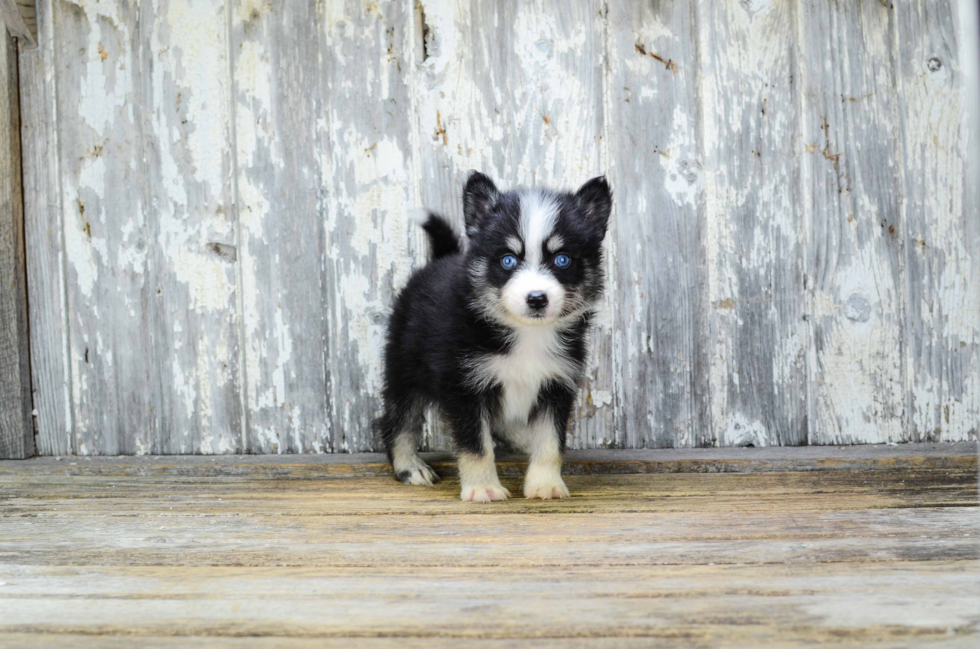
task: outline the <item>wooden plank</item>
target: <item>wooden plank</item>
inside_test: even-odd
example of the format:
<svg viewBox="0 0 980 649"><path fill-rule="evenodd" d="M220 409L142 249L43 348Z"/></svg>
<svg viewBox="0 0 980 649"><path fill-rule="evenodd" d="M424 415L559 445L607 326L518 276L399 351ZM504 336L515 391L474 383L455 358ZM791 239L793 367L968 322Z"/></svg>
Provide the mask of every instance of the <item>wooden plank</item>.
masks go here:
<svg viewBox="0 0 980 649"><path fill-rule="evenodd" d="M248 424L244 448L250 453L319 452L332 450L329 413L329 375L326 347L328 337L324 282L325 235L321 205L320 149L324 144L316 132L320 101L318 67L321 20L314 3L292 3L279 6L248 0L231 4L231 20L235 107L238 205L244 373L244 396Z"/></svg>
<svg viewBox="0 0 980 649"><path fill-rule="evenodd" d="M968 82L958 71L964 56L960 53L955 2L913 2L896 5L898 34L895 47L901 103L905 197L903 206L906 264L907 319L906 342L910 390L908 439L917 440L949 440L977 438L980 424L980 282L980 230L976 225L977 205L967 206L970 167L966 146L971 133L967 122L964 87Z"/></svg>
<svg viewBox="0 0 980 649"><path fill-rule="evenodd" d="M153 353L148 305L159 297L151 276L148 248L154 245L147 231L148 200L144 164L138 7L114 1L81 5L61 1L54 3L54 43L62 215L67 266L67 308L75 451L81 455L146 452L156 448L160 427Z"/></svg>
<svg viewBox="0 0 980 649"><path fill-rule="evenodd" d="M536 513L525 507L500 514L449 514L433 504L397 502L395 512L377 507L347 507L345 502L329 500L316 509L285 502L284 515L255 514L256 504L279 505L278 499L262 498L243 502L238 493L223 491L189 506L181 498L149 503L138 493L128 493L156 514L153 528L139 512L123 506L113 525L104 508L119 501L103 493L104 507L90 509L89 502L55 498L53 505L82 508L68 520L43 507L32 522L24 520L20 506L5 524L7 537L0 543L4 556L3 565L63 566L67 539L77 544L70 564L126 568L170 568L176 573L192 573L192 568L287 565L369 572L448 571L497 569L505 575L519 570L630 568L643 572L662 565L686 566L838 563L919 562L945 561L962 565L977 560L975 512L963 506L925 507L922 512L894 506L884 511L853 510L861 504L861 497L847 498L848 508L798 512L798 530L788 529L790 516L783 512L771 513L759 504L744 513L744 521L720 532L727 519L706 506L689 513L668 509L621 514L602 506ZM370 517L383 516L386 524L370 538ZM775 497L784 506L795 506L799 497ZM47 534L31 548L32 530ZM422 515L407 515L402 509L415 504ZM442 529L453 529L453 537L440 539ZM186 515L172 515L170 506L188 511ZM358 494L355 500L370 502L368 494ZM730 507L732 499L724 498L718 503ZM210 515L212 524L200 522ZM935 538L939 530L948 538ZM492 537L480 530L494 530ZM651 520L663 521L659 528Z"/></svg>
<svg viewBox="0 0 980 649"><path fill-rule="evenodd" d="M5 507L5 536L0 542L6 562L59 565L72 528L87 529L101 549L82 537L72 553L76 562L114 565L242 565L251 553L250 565L262 565L274 545L270 538L282 535L282 561L288 564L385 566L385 557L373 555L369 544L349 545L343 530L358 521L382 517L392 528L384 534L397 537L398 528L413 526L412 515L431 520L430 529L413 533L431 534L433 528L462 530L480 524L500 530L502 546L468 554L462 546L454 557L409 543L389 551L388 560L421 566L468 565L551 565L546 550L523 556L514 549L520 542L504 532L521 527L522 518L551 515L561 527L518 530L525 535L552 535L563 544L574 544L576 530L583 564L604 550L584 547L597 535L606 537L618 529L624 546L603 561L611 565L657 565L665 561L701 564L701 558L678 546L652 547L670 543L672 537L656 538L622 530L629 518L681 520L692 529L700 519L707 538L687 538L692 543L718 538L718 524L733 531L721 535L734 547L724 548L725 563L765 563L767 554L750 531L773 514L773 497L799 517L800 526L832 530L835 520L846 530L846 512L867 509L895 511L873 515L883 528L908 527L919 535L866 532L867 545L827 543L809 553L804 546L772 548L771 562L848 560L847 554L859 553L868 562L898 552L903 538L922 538L920 528L943 524L935 518L913 525L911 509L942 511L977 505L975 470L910 470L880 471L868 477L860 472L805 472L788 481L786 473L739 475L672 474L666 475L568 476L573 498L550 504L514 498L505 505L477 508L459 502L459 481L453 477L435 489L400 488L390 477L343 480L256 480L252 478L191 479L106 476L97 478L44 476L44 480L2 480L9 501ZM137 536L144 511L165 512L166 523L179 535L181 548L161 548L151 539ZM243 519L232 524L246 526L217 544L196 542L192 529L209 515ZM920 559L979 557L974 535L951 537L946 556L934 543L924 542ZM718 511L736 512L745 519L745 527L719 519ZM50 531L44 542L26 543L33 527ZM42 491L48 500L38 504L26 490ZM519 488L520 478L503 478L504 486ZM455 542L468 547L473 541L461 533ZM960 512L958 521L975 525L975 521ZM581 524L586 515L597 519L593 526ZM307 531L288 529L291 522L300 523ZM136 520L112 524L111 517ZM152 497L146 495L151 488L160 492ZM71 511L72 519L57 514Z"/></svg>
<svg viewBox="0 0 980 649"><path fill-rule="evenodd" d="M230 453L243 451L240 393L236 231L234 213L234 161L227 11L223 0L171 0L167 3L140 3L138 40L140 72L138 82L142 144L143 220L133 224L145 239L145 251L135 244L147 267L143 309L134 310L142 319L140 326L148 330L152 366L148 383L154 437L127 439L130 453ZM125 260L119 258L115 270L125 269Z"/></svg>
<svg viewBox="0 0 980 649"><path fill-rule="evenodd" d="M753 578L747 569L715 568L692 574L684 585L682 573L668 567L631 574L613 570L606 576L579 572L556 577L533 572L516 585L486 579L485 574L437 571L426 581L406 575L386 586L380 575L360 578L347 572L334 576L323 570L283 570L297 590L287 593L268 570L243 568L219 571L133 571L88 569L106 588L100 592L82 586L83 569L68 569L59 574L27 567L39 597L10 601L11 611L22 612L32 603L42 611L26 613L25 622L10 629L31 633L85 633L111 636L177 635L176 626L182 627L180 642L212 635L211 642L234 636L289 638L357 638L357 644L384 636L437 643L495 639L570 641L645 638L647 643L695 638L706 645L795 646L823 642L841 646L866 646L899 639L911 644L943 638L950 626L952 634L977 639L969 627L969 605L975 603L974 570L963 576L950 573L955 564L940 564L917 570L895 562L885 567L817 567L807 585L807 570L761 567ZM532 617L523 614L542 598L560 598L565 606L548 608ZM56 620L57 592L73 593L72 607ZM873 620L861 621L846 608L863 604L874 613ZM900 612L917 603L938 613L915 612L902 621ZM468 615L473 606L493 607L496 615ZM140 574L151 575L155 583L140 588ZM97 631L85 617L108 621ZM795 605L815 613L809 620ZM891 606L885 594L891 588L894 592ZM146 617L133 614L142 606ZM725 616L710 613L725 610Z"/></svg>
<svg viewBox="0 0 980 649"><path fill-rule="evenodd" d="M586 1L570 3L526 2L456 2L449 0L420 2L419 28L425 40L414 86L420 151L421 203L448 216L462 233L462 185L471 169L482 170L503 187L542 185L574 189L593 176L609 171L603 140L604 122L602 102L605 25L601 3ZM568 441L571 447L623 445L613 424L612 310L608 299L597 319L597 331L592 338L592 358L577 406L578 426ZM449 448L444 432L436 428L427 435L428 448Z"/></svg>
<svg viewBox="0 0 980 649"><path fill-rule="evenodd" d="M687 449L611 451L607 450L571 450L566 455L562 473L573 475L671 473L750 473L796 471L864 471L904 469L975 469L978 461L976 445L971 443L943 444L866 445L854 447L798 447ZM391 476L390 466L382 453L357 453L353 454L292 455L287 458L275 455L215 456L182 456L176 457L138 456L66 458L37 458L29 462L0 462L0 474L25 472L33 476L105 476L244 477L256 479L275 478L343 478ZM502 454L496 462L501 476L521 477L526 469L526 457ZM456 465L451 455L444 453L424 453L424 459L442 475L456 475Z"/></svg>
<svg viewBox="0 0 980 649"><path fill-rule="evenodd" d="M653 3L623 0L609 3L609 79L606 90L609 109L609 142L613 185L617 191L617 216L612 223L615 251L614 280L611 292L615 307L616 426L618 439L627 447L701 446L712 441L707 399L708 379L707 335L701 297L706 281L703 212L699 209L703 196L703 165L698 134L698 69L694 7L686 3Z"/></svg>
<svg viewBox="0 0 980 649"><path fill-rule="evenodd" d="M807 441L807 333L804 319L803 240L799 178L800 138L797 21L796 4L766 1L749 3L730 1L698 3L699 59L701 65L706 214L704 238L707 251L707 298L703 306L709 310L710 341L711 442L720 445L798 445Z"/></svg>
<svg viewBox="0 0 980 649"><path fill-rule="evenodd" d="M672 631L662 635L653 634L633 637L528 638L465 638L466 646L481 649L631 649L651 647L680 648L690 647L690 634L678 639ZM155 636L141 635L139 641L140 646L155 649L162 647L213 648L233 648L248 647L292 649L349 647L352 641L347 637L286 637L278 636L256 637ZM114 649L131 647L134 638L125 636L7 633L3 639L21 649L69 645L83 649L94 647ZM460 637L359 637L356 645L372 649L452 649L460 645ZM865 641L883 649L903 649L909 646L909 639L902 634L892 634L885 628L868 632L838 627L832 640L839 647L861 647ZM914 634L916 648L971 649L977 638L970 635L946 637L935 631ZM742 637L740 631L723 627L714 635L707 633L697 636L707 643L721 644L742 641L747 645L764 646L759 629L753 628ZM779 629L779 639L773 638L771 646L792 642L803 644L811 640L804 630Z"/></svg>
<svg viewBox="0 0 980 649"><path fill-rule="evenodd" d="M959 66L962 71L962 88L964 95L963 129L964 137L963 146L966 175L963 200L962 236L970 253L973 271L966 276L967 281L973 280L972 287L976 296L980 262L980 219L968 217L980 213L980 174L976 173L980 166L980 6L968 0L959 0L958 5ZM958 363L963 368L972 368L972 372L963 371L963 393L962 402L969 405L957 407L963 413L972 412L976 414L971 425L968 419L965 423L967 436L980 441L980 391L980 340L975 327L972 342L960 340ZM973 313L980 309L980 303L973 301ZM973 323L980 321L978 316Z"/></svg>
<svg viewBox="0 0 980 649"><path fill-rule="evenodd" d="M25 260L24 222L21 167L20 118L17 44L4 28L3 17L0 15L0 458L24 458L34 455L35 447L32 410Z"/></svg>
<svg viewBox="0 0 980 649"><path fill-rule="evenodd" d="M973 529L977 529L975 469L912 469L895 470L733 474L608 475L568 476L573 497L553 504L518 498L484 508L459 502L456 478L436 488L416 489L396 484L390 477L302 481L243 477L191 478L106 475L93 477L37 475L24 471L5 472L0 478L5 495L2 563L64 564L59 552L72 537L78 540L72 560L107 565L242 565L251 553L250 565L266 565L270 537L282 537L278 551L297 560L292 565L350 566L359 555L365 567L383 568L393 564L552 566L546 551L532 546L552 538L560 545L590 546L601 538L619 546L598 565L708 564L692 545L728 541L712 552L726 563L765 563L763 527L782 528L796 515L798 523L778 532L787 541L805 536L824 541L820 548L795 545L771 549L770 563L839 560L885 559L908 541L921 545L920 561L943 557L941 545L922 530L943 528L947 557L980 558ZM500 543L468 556L408 542L382 556L356 541L368 532L359 523L381 515L388 524L377 530L378 540L440 537L439 530L496 529ZM191 530L206 525L208 516L226 519L221 543L203 543ZM156 525L147 530L147 520L163 520L178 547L160 547ZM471 546L480 540L463 533L445 538L445 543ZM587 550L592 559L610 551L599 543ZM528 553L520 553L518 536L528 540ZM651 552L636 545L662 545L661 552ZM681 536L693 547L669 545ZM252 530L237 535L227 525ZM517 486L519 479L509 477L503 481ZM578 566L590 565L584 553Z"/></svg>
<svg viewBox="0 0 980 649"><path fill-rule="evenodd" d="M138 7L113 2L90 5L57 4L54 40L57 44L58 106L65 244L69 263L68 302L74 419L78 454L240 451L237 329L233 229L230 213L231 194L226 23L223 5L169 5L165 16L151 3Z"/></svg>
<svg viewBox="0 0 980 649"><path fill-rule="evenodd" d="M906 360L903 342L904 266L900 148L901 133L891 41L896 27L891 3L834 3L803 1L798 34L803 95L803 202L807 228L806 284L811 294L812 341L809 368L810 395L809 444L885 442L904 439L906 422Z"/></svg>
<svg viewBox="0 0 980 649"><path fill-rule="evenodd" d="M976 639L980 528L974 507L977 493L975 471L808 472L755 475L573 476L568 480L579 497L553 502L514 500L481 508L459 502L451 479L435 489L409 488L387 479L329 480L180 479L112 476L51 478L22 469L0 476L4 499L0 515L0 600L7 615L0 620L0 644L50 634L83 634L112 642L114 637L168 637L179 643L222 643L235 639L371 639L382 637L437 646L444 640L562 641L610 639L618 647L634 639L765 646L825 642L844 646ZM562 606L540 606L558 598Z"/></svg>
<svg viewBox="0 0 980 649"><path fill-rule="evenodd" d="M348 0L323 6L319 82L322 125L318 131L321 159L321 186L326 191L320 213L326 227L325 298L326 337L329 384L328 391L332 449L341 453L380 449L369 424L379 413L386 316L397 292L405 285L413 263L410 253L419 232L406 218L417 160L412 138L412 112L410 68L414 26L413 4L391 0L367 3Z"/></svg>
<svg viewBox="0 0 980 649"><path fill-rule="evenodd" d="M37 452L41 455L65 455L74 453L74 429L72 417L72 395L68 332L65 253L63 234L57 118L57 78L55 58L53 4L48 0L39 0L37 16L42 36L38 49L20 51L20 63L24 180L24 199L32 381L37 431Z"/></svg>

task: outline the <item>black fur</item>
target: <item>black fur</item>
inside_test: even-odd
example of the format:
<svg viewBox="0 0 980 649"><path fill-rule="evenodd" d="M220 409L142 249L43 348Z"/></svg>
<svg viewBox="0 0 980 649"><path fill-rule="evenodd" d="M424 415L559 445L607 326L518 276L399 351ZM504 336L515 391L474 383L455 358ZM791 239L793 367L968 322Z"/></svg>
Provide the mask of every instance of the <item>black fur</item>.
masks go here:
<svg viewBox="0 0 980 649"><path fill-rule="evenodd" d="M460 253L461 249L459 240L455 232L449 224L443 219L437 215L428 212L428 216L422 226L429 238L433 260Z"/></svg>
<svg viewBox="0 0 980 649"><path fill-rule="evenodd" d="M390 318L384 361L384 412L376 423L390 457L399 435L412 434L416 443L426 405L437 403L450 427L457 451L479 455L485 452L480 430L485 419L499 432L502 388L499 382L474 380L474 360L494 355L508 357L521 324L508 319L501 306L503 291L514 274L502 266L501 258L508 253L507 243L520 233L522 191L500 192L487 176L474 172L465 185L463 201L469 248L463 253L456 235L447 222L431 212L423 226L430 238L434 260L414 273L398 297ZM602 246L611 207L611 192L604 178L591 179L576 194L525 189L557 206L557 218L551 231L563 240L561 251L572 259L567 267L558 268L556 253L542 246L541 267L560 284L567 301L555 324L562 354L576 370L571 377L552 377L541 383L527 417L529 422L548 412L553 418L560 449L565 449L566 431L587 352L586 342L593 306L603 290ZM519 257L524 260L532 251L521 250ZM398 479L407 480L403 470Z"/></svg>

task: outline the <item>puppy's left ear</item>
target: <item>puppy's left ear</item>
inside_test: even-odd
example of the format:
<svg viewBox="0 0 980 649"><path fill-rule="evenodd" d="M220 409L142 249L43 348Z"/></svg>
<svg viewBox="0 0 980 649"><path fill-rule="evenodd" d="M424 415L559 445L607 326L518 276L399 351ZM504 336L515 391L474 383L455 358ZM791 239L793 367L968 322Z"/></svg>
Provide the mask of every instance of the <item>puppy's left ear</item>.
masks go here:
<svg viewBox="0 0 980 649"><path fill-rule="evenodd" d="M463 191L464 214L465 224L468 236L475 234L482 226L487 216L497 202L499 195L497 188L491 179L482 173L472 170Z"/></svg>
<svg viewBox="0 0 980 649"><path fill-rule="evenodd" d="M605 236L612 205L612 193L605 176L599 176L588 181L576 192L575 197L584 216L596 229L600 235Z"/></svg>

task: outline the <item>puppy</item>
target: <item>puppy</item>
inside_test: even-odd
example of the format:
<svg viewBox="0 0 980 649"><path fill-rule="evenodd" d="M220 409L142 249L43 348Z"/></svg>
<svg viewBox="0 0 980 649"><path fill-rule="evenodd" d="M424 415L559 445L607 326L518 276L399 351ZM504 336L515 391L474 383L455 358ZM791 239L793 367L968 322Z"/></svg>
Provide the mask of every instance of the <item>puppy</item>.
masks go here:
<svg viewBox="0 0 980 649"><path fill-rule="evenodd" d="M593 178L573 194L536 189L501 192L487 176L472 171L464 189L463 202L468 247L465 253L452 227L440 216L424 211L418 219L430 238L433 261L415 272L395 302L387 335L382 416L376 422L398 481L427 486L440 479L417 453L426 406L436 403L450 427L461 480L461 500L477 502L504 500L510 495L498 479L494 462L494 435L530 455L523 491L526 498L562 498L570 495L560 473L568 423L587 355L586 338L594 307L604 288L602 245L612 205L611 191L604 177Z"/></svg>

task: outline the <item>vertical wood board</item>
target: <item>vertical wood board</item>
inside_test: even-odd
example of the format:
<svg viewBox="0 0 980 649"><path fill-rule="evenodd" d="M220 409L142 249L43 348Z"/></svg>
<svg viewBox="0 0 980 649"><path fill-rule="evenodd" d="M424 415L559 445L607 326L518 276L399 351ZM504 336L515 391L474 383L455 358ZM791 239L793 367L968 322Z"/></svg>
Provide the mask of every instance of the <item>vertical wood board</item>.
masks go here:
<svg viewBox="0 0 980 649"><path fill-rule="evenodd" d="M75 450L77 454L151 453L159 436L159 422L154 407L159 388L151 349L148 302L156 297L148 278L147 237L145 213L146 189L143 164L140 48L138 6L128 2L82 3L54 0L54 39L57 86L58 141L61 168L60 188L67 277L67 304Z"/></svg>
<svg viewBox="0 0 980 649"><path fill-rule="evenodd" d="M903 138L904 201L903 208L906 263L906 346L909 382L909 427L905 438L911 441L936 441L959 438L963 434L976 436L980 427L980 289L975 278L980 277L980 232L977 205L969 206L969 177L968 142L971 135L964 88L972 81L962 75L958 16L954 2L929 2L923 1L896 4L898 37L895 41Z"/></svg>
<svg viewBox="0 0 980 649"><path fill-rule="evenodd" d="M324 298L324 227L319 198L322 188L319 151L324 144L317 136L320 104L318 68L321 24L316 5L299 3L277 4L244 0L231 4L232 50L236 148L236 181L244 361L244 399L248 419L245 448L249 453L316 452L332 450L328 395L330 375L326 364L326 306Z"/></svg>
<svg viewBox="0 0 980 649"><path fill-rule="evenodd" d="M806 264L813 338L809 374L811 401L809 443L830 444L887 442L903 440L906 420L903 295L904 254L901 215L901 134L895 90L896 69L892 54L895 20L891 3L830 3L808 0L801 3L799 43L803 62L803 201L809 208Z"/></svg>
<svg viewBox="0 0 980 649"><path fill-rule="evenodd" d="M239 337L233 184L232 118L226 6L223 0L144 0L139 3L140 91L144 204L140 223L147 239L136 241L136 251L145 257L148 285L144 286L143 325L149 335L151 407L157 438L148 441L154 452L171 454L243 452L238 357Z"/></svg>
<svg viewBox="0 0 980 649"><path fill-rule="evenodd" d="M706 212L704 237L707 250L708 285L703 307L709 310L709 337L712 444L737 446L798 445L807 440L806 363L808 340L804 315L803 251L799 165L801 146L798 104L800 96L797 71L796 8L793 3L762 1L749 4L728 0L698 2L698 20L701 73Z"/></svg>
<svg viewBox="0 0 980 649"><path fill-rule="evenodd" d="M69 362L67 298L65 282L65 261L59 174L61 165L59 154L56 94L59 81L54 62L54 25L52 0L38 0L37 17L40 35L38 48L20 51L20 68L25 227L27 258L27 281L30 323L32 387L37 429L37 452L41 455L66 455L74 453L74 426L72 418L71 378Z"/></svg>
<svg viewBox="0 0 980 649"><path fill-rule="evenodd" d="M331 381L327 398L335 451L354 452L380 448L371 428L371 420L379 414L382 383L382 356L388 313L398 290L407 282L412 263L410 252L416 233L407 218L416 153L413 147L409 59L415 22L412 4L390 0L367 3L346 0L324 6L319 77L322 112L319 134L323 196L322 214L326 235L325 316L328 324L327 351Z"/></svg>
<svg viewBox="0 0 980 649"><path fill-rule="evenodd" d="M695 446L710 440L707 404L706 345L701 294L706 285L703 211L703 163L699 138L699 79L695 7L686 3L651 3L625 0L609 3L609 52L610 80L606 90L610 114L609 142L613 184L616 189L613 229L615 246L614 277L610 292L615 308L614 338L616 419L615 434L624 447Z"/></svg>
<svg viewBox="0 0 980 649"><path fill-rule="evenodd" d="M34 456L35 447L30 380L28 319L26 293L23 203L21 177L20 119L17 44L0 19L0 458L16 459Z"/></svg>

